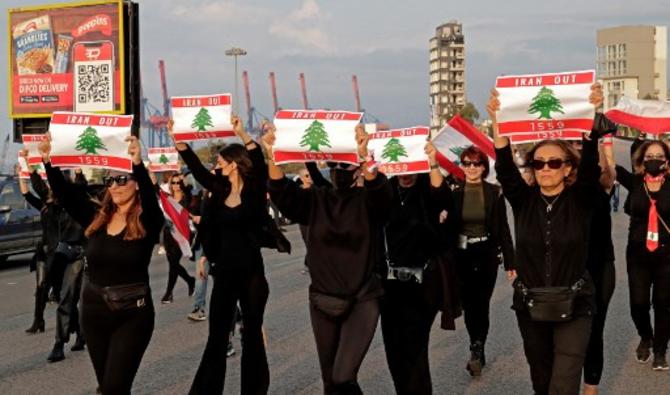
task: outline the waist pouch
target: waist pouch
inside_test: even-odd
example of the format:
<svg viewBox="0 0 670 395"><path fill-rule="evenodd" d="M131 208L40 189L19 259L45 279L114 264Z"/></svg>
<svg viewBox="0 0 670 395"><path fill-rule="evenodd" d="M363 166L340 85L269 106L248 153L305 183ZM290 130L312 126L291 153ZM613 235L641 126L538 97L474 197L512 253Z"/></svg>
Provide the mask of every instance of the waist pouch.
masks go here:
<svg viewBox="0 0 670 395"><path fill-rule="evenodd" d="M78 245L73 245L66 242L60 241L57 245L54 251L54 255L59 258L67 262L72 262L80 258L83 252L83 248Z"/></svg>
<svg viewBox="0 0 670 395"><path fill-rule="evenodd" d="M150 296L150 288L148 284L144 283L135 283L101 287L92 283L89 280L88 284L98 295L102 297L106 305L110 311L124 311L141 309L146 306Z"/></svg>
<svg viewBox="0 0 670 395"><path fill-rule="evenodd" d="M364 296L376 280L374 274L361 288L354 296L348 297L335 296L311 290L309 292L309 299L311 303L315 308L329 317L335 319L347 316L360 297Z"/></svg>
<svg viewBox="0 0 670 395"><path fill-rule="evenodd" d="M574 312L575 300L586 281L582 278L571 286L555 287L538 287L528 288L520 281L517 282L517 286L523 297L523 301L533 321L546 322L564 322L572 320Z"/></svg>

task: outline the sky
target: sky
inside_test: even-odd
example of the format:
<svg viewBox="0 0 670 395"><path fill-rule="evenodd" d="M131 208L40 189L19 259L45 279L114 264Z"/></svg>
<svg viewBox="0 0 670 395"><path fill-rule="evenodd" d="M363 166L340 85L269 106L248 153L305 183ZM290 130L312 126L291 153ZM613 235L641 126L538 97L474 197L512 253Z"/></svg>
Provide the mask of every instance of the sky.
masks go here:
<svg viewBox="0 0 670 395"><path fill-rule="evenodd" d="M369 113L393 127L404 127L429 124L429 83L428 46L437 26L454 19L462 22L466 46L466 95L485 118L485 101L497 75L594 69L596 29L621 25L664 25L670 18L670 0L607 0L542 2L514 0L447 1L443 0L222 0L136 0L140 5L141 68L145 94L154 106L162 107L158 70L159 58L166 62L169 95L209 94L234 91L234 68L232 58L224 56L225 49L242 46L249 54L240 58L239 69L249 71L252 104L261 114L271 117L273 111L268 73L273 70L277 77L279 105L285 109L302 107L298 74L305 72L310 107L351 110L355 107L351 81L352 74L358 75L362 105ZM7 94L0 94L0 125L7 125L1 136L12 128L7 115ZM6 8L51 3L47 0L2 0ZM6 62L0 62L0 75L7 76ZM0 41L0 51L7 53L7 39ZM0 86L6 93L8 80L2 78ZM1 18L5 27L7 15L3 12Z"/></svg>

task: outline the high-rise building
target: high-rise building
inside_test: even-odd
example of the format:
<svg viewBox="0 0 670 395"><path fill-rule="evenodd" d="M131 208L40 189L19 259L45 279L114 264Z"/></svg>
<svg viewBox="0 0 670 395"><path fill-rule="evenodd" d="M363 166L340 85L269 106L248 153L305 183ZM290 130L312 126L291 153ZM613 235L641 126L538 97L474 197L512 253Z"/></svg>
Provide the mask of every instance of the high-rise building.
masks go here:
<svg viewBox="0 0 670 395"><path fill-rule="evenodd" d="M643 26L623 26L601 29L597 31L597 50L596 61L598 78L603 80L604 106L606 110L616 105L622 96L641 99L650 99L667 100L668 91L667 80L667 26Z"/></svg>
<svg viewBox="0 0 670 395"><path fill-rule="evenodd" d="M437 27L435 36L430 39L429 65L430 71L430 103L432 112L431 117L431 130L434 132L438 130L456 113L466 105L465 86L465 48L462 24L457 21L451 21Z"/></svg>

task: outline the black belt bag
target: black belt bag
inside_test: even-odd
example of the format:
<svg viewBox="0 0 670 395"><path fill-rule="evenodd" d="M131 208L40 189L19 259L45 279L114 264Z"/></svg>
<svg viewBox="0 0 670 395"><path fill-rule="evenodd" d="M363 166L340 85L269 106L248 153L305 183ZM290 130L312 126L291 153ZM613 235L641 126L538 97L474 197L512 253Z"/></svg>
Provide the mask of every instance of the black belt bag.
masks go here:
<svg viewBox="0 0 670 395"><path fill-rule="evenodd" d="M146 306L150 296L150 288L148 284L144 283L135 283L101 287L94 284L89 281L88 284L98 295L102 297L106 305L110 311L123 311L140 309Z"/></svg>
<svg viewBox="0 0 670 395"><path fill-rule="evenodd" d="M361 297L366 294L376 279L373 275L354 296L348 297L343 297L326 294L311 290L309 292L309 299L311 304L315 306L315 308L329 317L334 319L343 317L349 314L352 308L359 299Z"/></svg>
<svg viewBox="0 0 670 395"><path fill-rule="evenodd" d="M566 322L572 320L574 311L574 307L576 298L585 283L584 277L573 285L568 287L540 287L528 288L520 281L517 282L517 287L523 296L523 300L532 320L542 322Z"/></svg>
<svg viewBox="0 0 670 395"><path fill-rule="evenodd" d="M68 262L72 262L76 260L82 256L83 250L82 246L69 244L69 243L61 241L57 245L54 251L54 255Z"/></svg>

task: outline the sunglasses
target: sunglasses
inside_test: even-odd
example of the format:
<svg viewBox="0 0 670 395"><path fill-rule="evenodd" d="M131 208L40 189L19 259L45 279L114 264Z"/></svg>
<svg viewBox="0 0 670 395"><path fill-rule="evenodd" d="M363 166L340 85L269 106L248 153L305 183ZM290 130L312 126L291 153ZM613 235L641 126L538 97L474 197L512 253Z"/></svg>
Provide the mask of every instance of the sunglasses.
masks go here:
<svg viewBox="0 0 670 395"><path fill-rule="evenodd" d="M174 182L176 181L172 181L171 184L173 185L177 185L181 183L178 181Z"/></svg>
<svg viewBox="0 0 670 395"><path fill-rule="evenodd" d="M479 161L473 161L465 160L461 162L461 163L463 167L476 167L483 166L483 162Z"/></svg>
<svg viewBox="0 0 670 395"><path fill-rule="evenodd" d="M102 178L103 184L107 187L111 187L115 182L118 186L122 186L126 185L128 181L133 179L133 177L128 175L119 175L117 176L106 176Z"/></svg>
<svg viewBox="0 0 670 395"><path fill-rule="evenodd" d="M547 165L550 169L555 170L559 169L566 163L570 162L562 159L552 159L545 161L538 159L533 159L530 161L530 165L533 169L538 171L544 169Z"/></svg>
<svg viewBox="0 0 670 395"><path fill-rule="evenodd" d="M356 165L340 162L327 162L327 166L331 169L337 169L351 171L352 171L359 167Z"/></svg>

